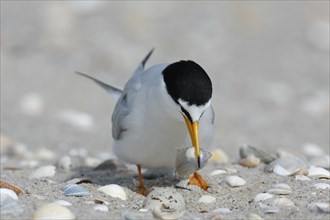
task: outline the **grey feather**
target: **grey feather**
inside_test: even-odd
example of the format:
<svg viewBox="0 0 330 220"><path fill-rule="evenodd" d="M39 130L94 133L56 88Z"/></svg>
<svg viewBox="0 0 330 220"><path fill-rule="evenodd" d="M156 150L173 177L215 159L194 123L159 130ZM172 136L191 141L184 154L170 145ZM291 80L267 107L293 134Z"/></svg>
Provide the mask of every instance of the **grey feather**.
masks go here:
<svg viewBox="0 0 330 220"><path fill-rule="evenodd" d="M117 88L103 82L84 73L76 71L75 73L76 73L89 79L93 80L95 82L108 92L115 100L116 101L118 101L121 96L123 91Z"/></svg>
<svg viewBox="0 0 330 220"><path fill-rule="evenodd" d="M115 140L120 140L121 138L127 130L128 129L125 125L125 120L128 115L129 115L132 105L132 103L134 99L134 95L136 94L138 86L141 82L136 79L141 79L138 77L134 77L134 76L138 76L138 74L142 74L144 70L145 65L147 61L150 57L154 49L152 49L139 64L137 68L134 72L132 77L126 84L121 96L117 102L114 110L112 116L112 135Z"/></svg>

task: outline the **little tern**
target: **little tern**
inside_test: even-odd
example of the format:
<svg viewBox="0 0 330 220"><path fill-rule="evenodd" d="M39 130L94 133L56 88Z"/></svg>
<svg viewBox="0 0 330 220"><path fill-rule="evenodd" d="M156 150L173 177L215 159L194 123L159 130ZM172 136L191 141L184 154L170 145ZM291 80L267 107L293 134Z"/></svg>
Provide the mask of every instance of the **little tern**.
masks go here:
<svg viewBox="0 0 330 220"><path fill-rule="evenodd" d="M145 195L149 192L143 185L141 167L146 168L175 168L176 156L177 150L189 146L193 146L195 150L196 162L200 168L200 146L207 147L211 144L213 136L214 112L211 104L212 92L212 83L209 77L203 68L196 63L190 60L183 60L170 64L160 64L144 69L146 63L153 51L152 49L138 66L131 77L125 85L123 90L118 89L90 76L80 72L76 73L93 80L109 92L117 102L112 115L112 121L113 151L118 158L128 163L137 165L139 180L139 184L138 193ZM208 185L196 171L190 178L189 183L200 186L204 190L208 189Z"/></svg>

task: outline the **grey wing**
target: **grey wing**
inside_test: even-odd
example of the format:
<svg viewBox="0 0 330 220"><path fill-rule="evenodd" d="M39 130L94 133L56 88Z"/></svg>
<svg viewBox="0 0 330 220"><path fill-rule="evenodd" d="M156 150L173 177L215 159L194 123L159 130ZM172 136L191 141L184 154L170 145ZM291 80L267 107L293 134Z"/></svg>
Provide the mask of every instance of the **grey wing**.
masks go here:
<svg viewBox="0 0 330 220"><path fill-rule="evenodd" d="M123 92L122 92L120 97L116 104L114 111L112 115L112 135L115 140L120 140L123 136L123 134L130 128L125 127L125 126L124 122L126 117L128 116L132 109L132 103L133 103L140 84L141 75L143 72L145 65L147 61L150 57L154 50L153 48L140 63L134 73L132 77L126 84Z"/></svg>
<svg viewBox="0 0 330 220"><path fill-rule="evenodd" d="M123 134L127 129L124 125L124 119L126 118L130 111L130 109L127 102L127 93L123 93L122 95L116 104L115 108L112 115L112 135L115 140L120 140Z"/></svg>

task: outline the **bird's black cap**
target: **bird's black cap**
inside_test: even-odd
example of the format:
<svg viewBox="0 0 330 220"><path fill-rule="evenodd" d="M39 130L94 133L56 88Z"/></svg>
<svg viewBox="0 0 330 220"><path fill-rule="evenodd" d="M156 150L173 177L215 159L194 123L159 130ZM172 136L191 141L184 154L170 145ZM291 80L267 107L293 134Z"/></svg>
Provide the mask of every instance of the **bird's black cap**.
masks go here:
<svg viewBox="0 0 330 220"><path fill-rule="evenodd" d="M212 83L209 77L203 68L195 62L189 60L187 61L181 61L168 65L163 71L163 75L167 90L173 100L177 103L180 98L184 101L188 102L189 105L196 105L198 106L206 104L211 98L212 94Z"/></svg>

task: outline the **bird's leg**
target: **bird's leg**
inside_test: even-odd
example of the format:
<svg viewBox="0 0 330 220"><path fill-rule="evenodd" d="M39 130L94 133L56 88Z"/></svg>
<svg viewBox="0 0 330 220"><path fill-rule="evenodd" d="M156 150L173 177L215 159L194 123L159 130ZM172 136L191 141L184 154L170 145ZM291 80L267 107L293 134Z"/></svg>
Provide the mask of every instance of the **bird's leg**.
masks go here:
<svg viewBox="0 0 330 220"><path fill-rule="evenodd" d="M137 190L137 194L138 193L142 195L145 196L149 193L147 189L144 186L142 178L141 166L139 165L137 165L138 173L139 182L139 186Z"/></svg>
<svg viewBox="0 0 330 220"><path fill-rule="evenodd" d="M206 182L200 175L197 171L195 171L192 177L189 178L189 180L188 184L191 185L195 185L206 191L207 190L209 186Z"/></svg>

